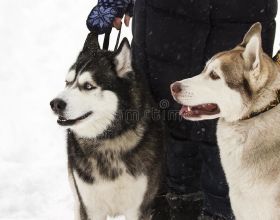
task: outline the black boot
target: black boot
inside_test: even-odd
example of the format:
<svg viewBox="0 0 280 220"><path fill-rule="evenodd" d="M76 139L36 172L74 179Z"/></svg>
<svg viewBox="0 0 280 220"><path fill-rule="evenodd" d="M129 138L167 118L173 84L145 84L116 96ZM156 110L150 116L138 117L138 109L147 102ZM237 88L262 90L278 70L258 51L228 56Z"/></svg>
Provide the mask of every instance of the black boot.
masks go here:
<svg viewBox="0 0 280 220"><path fill-rule="evenodd" d="M199 217L198 216L198 220L234 220L234 216L228 217L230 218L225 218L221 216L215 215L210 215L212 214L205 212L207 211L202 211Z"/></svg>
<svg viewBox="0 0 280 220"><path fill-rule="evenodd" d="M202 196L201 192L197 192L199 193L194 193L186 195L178 195L171 193L169 193L165 196L164 196L157 198L156 204L153 217L152 219L155 220L193 220L197 219L201 211L202 203Z"/></svg>

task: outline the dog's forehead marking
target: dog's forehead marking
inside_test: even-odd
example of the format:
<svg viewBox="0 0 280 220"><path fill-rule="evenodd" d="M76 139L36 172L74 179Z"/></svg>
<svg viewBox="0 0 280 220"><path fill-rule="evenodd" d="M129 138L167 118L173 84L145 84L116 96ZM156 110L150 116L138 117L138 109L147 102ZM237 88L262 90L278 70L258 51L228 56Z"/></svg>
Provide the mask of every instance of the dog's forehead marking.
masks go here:
<svg viewBox="0 0 280 220"><path fill-rule="evenodd" d="M228 51L224 51L226 52L222 52L218 53L212 57L209 61L206 62L205 69L206 70L210 67L218 67L221 63L221 62L220 58L224 55L228 53Z"/></svg>
<svg viewBox="0 0 280 220"><path fill-rule="evenodd" d="M70 70L66 76L66 80L65 78L66 82L73 82L75 80L76 76L76 71L74 70Z"/></svg>
<svg viewBox="0 0 280 220"><path fill-rule="evenodd" d="M243 63L244 63L242 56L242 51L238 50L233 50L232 53L227 56L223 57L223 59L220 65L220 69L223 74L225 81L230 88L236 90L245 95L242 97L246 97L250 99L251 99L253 95L253 91L250 87L249 83L244 74L244 67Z"/></svg>
<svg viewBox="0 0 280 220"><path fill-rule="evenodd" d="M221 63L220 59L218 57L214 58L216 57L213 58L207 62L205 70L207 71L207 70L211 69L215 69L220 67Z"/></svg>
<svg viewBox="0 0 280 220"><path fill-rule="evenodd" d="M227 66L234 69L235 71L236 67L236 63L237 64L241 63L239 59L241 58L240 54L240 50L232 50L230 54L229 51L223 52L217 54L208 61L206 65L206 69L209 68L215 68L219 69L222 73L225 73L224 68L222 67ZM232 53L234 53L234 57L233 55ZM227 70L226 72L228 72Z"/></svg>
<svg viewBox="0 0 280 220"><path fill-rule="evenodd" d="M84 73L80 73L78 77L78 83L80 84L84 84L85 82L89 82L95 85L96 85L96 84L92 78L92 74L89 72L82 72Z"/></svg>

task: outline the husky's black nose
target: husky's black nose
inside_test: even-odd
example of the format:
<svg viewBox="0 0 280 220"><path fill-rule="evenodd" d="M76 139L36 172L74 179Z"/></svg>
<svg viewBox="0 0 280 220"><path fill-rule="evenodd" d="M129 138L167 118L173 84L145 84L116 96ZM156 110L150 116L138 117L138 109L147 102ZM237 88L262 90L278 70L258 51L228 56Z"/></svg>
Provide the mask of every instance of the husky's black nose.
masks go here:
<svg viewBox="0 0 280 220"><path fill-rule="evenodd" d="M63 112L65 109L67 104L66 103L66 102L61 99L55 98L57 99L52 100L50 103L50 105L53 111L58 114Z"/></svg>

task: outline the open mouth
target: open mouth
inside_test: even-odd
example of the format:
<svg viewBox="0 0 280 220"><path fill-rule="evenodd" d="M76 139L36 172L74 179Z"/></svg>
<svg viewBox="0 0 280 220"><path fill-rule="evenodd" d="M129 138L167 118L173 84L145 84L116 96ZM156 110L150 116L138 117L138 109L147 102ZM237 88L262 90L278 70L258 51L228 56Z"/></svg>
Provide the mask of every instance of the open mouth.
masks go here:
<svg viewBox="0 0 280 220"><path fill-rule="evenodd" d="M75 119L67 119L62 116L59 116L58 120L57 121L58 124L62 126L69 126L73 125L82 120L86 119L88 117L93 113L91 112L89 112L80 117Z"/></svg>
<svg viewBox="0 0 280 220"><path fill-rule="evenodd" d="M220 113L220 109L219 109L218 105L211 103L206 103L208 104L204 104L193 106L189 106L183 105L179 113L182 117L186 118L190 118L192 117L197 118L203 116L210 116L215 115Z"/></svg>

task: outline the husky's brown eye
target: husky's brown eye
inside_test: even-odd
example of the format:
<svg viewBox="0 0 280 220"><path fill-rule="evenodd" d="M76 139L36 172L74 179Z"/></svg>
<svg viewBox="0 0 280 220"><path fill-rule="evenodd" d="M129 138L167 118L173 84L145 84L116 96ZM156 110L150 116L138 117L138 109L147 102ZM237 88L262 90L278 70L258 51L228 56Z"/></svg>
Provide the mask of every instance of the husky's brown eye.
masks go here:
<svg viewBox="0 0 280 220"><path fill-rule="evenodd" d="M91 90L96 89L96 87L87 82L85 84L84 82L83 88L86 90Z"/></svg>
<svg viewBox="0 0 280 220"><path fill-rule="evenodd" d="M71 84L70 82L66 81L65 80L65 85L68 86Z"/></svg>
<svg viewBox="0 0 280 220"><path fill-rule="evenodd" d="M212 80L216 80L220 79L220 77L217 73L216 74L213 70L209 75Z"/></svg>

